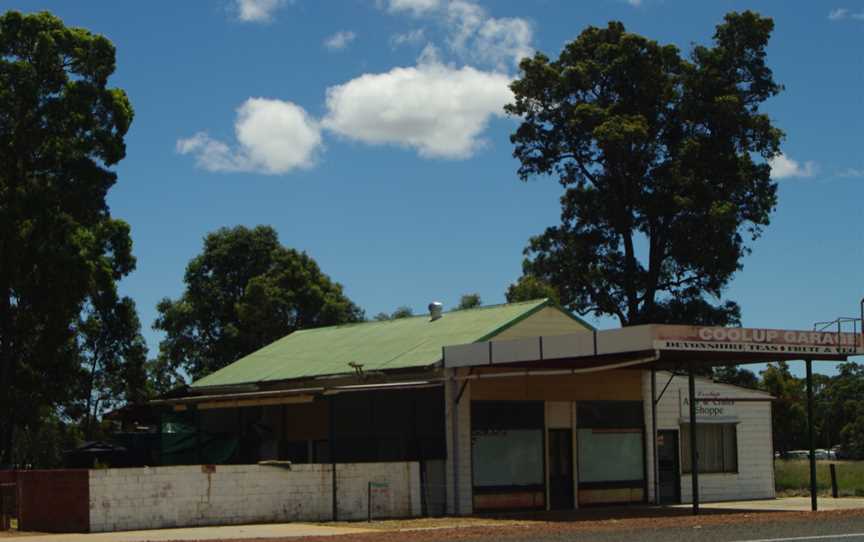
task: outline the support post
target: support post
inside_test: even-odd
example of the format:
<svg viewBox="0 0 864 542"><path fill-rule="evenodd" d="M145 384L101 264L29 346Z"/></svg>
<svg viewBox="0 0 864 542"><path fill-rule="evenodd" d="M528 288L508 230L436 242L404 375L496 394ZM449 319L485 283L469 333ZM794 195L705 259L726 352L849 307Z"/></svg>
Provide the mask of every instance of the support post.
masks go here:
<svg viewBox="0 0 864 542"><path fill-rule="evenodd" d="M698 480L699 472L697 444L696 404L694 364L691 360L688 365L689 409L690 433L691 474L692 488L692 509L693 515L699 515L699 489Z"/></svg>
<svg viewBox="0 0 864 542"><path fill-rule="evenodd" d="M815 446L814 430L813 395L812 370L812 360L808 359L805 361L806 367L807 408L808 430L809 452L810 482L811 506L811 511L817 511L818 507L817 502L817 488L816 469Z"/></svg>
<svg viewBox="0 0 864 542"><path fill-rule="evenodd" d="M460 515L460 485L459 468L459 439L458 414L459 402L461 398L461 392L459 392L459 385L456 379L457 373L457 369L452 369L452 378L453 402L451 406L451 425L452 433L451 437L452 447L453 491L453 497L454 501L453 508L454 517ZM462 392L465 389L463 385ZM466 380L465 385L468 385Z"/></svg>
<svg viewBox="0 0 864 542"><path fill-rule="evenodd" d="M652 453L653 459L652 463L654 483L654 501L657 505L662 504L659 491L659 464L657 440L658 438L656 416L657 416L656 383L656 369L652 367L651 372L651 381L650 385L651 391L651 423L652 445Z"/></svg>
<svg viewBox="0 0 864 542"><path fill-rule="evenodd" d="M338 521L337 465L336 462L336 440L335 421L336 417L335 408L335 396L329 399L329 447L332 481L332 515L333 521Z"/></svg>

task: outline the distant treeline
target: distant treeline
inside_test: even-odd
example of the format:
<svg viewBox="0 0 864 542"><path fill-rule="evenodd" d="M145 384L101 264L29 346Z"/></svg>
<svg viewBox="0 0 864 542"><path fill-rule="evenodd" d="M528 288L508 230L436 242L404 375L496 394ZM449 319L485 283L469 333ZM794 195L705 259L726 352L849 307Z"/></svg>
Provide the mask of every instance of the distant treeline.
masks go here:
<svg viewBox="0 0 864 542"><path fill-rule="evenodd" d="M864 367L851 361L837 366L837 375L813 374L816 448L830 448L838 445L849 458L864 458ZM808 448L807 428L806 381L791 373L788 363L783 362L770 365L758 375L746 369L733 367L715 368L714 377L717 381L766 391L775 397L772 408L773 439L775 450L782 453L795 449L804 449Z"/></svg>

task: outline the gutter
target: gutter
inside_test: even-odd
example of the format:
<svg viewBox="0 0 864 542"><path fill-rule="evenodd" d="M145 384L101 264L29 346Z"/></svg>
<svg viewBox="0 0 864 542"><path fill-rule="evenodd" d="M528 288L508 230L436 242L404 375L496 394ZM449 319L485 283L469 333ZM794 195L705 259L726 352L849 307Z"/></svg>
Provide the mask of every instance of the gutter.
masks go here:
<svg viewBox="0 0 864 542"><path fill-rule="evenodd" d="M463 376L455 376L451 379L458 381L492 378L502 378L520 376L528 377L536 376L572 375L598 372L646 364L658 361L660 357L659 352L655 352L652 356L629 361L594 367L583 368L544 370L535 370L527 369L516 371L496 373L470 374Z"/></svg>
<svg viewBox="0 0 864 542"><path fill-rule="evenodd" d="M362 385L349 385L330 387L301 388L285 390L277 390L227 394L219 394L201 395L164 399L151 400L148 404L155 405L191 404L207 402L220 402L290 397L297 397L321 395L331 395L341 393L357 391L368 391L392 389L413 389L440 386L444 379L432 379L430 380Z"/></svg>

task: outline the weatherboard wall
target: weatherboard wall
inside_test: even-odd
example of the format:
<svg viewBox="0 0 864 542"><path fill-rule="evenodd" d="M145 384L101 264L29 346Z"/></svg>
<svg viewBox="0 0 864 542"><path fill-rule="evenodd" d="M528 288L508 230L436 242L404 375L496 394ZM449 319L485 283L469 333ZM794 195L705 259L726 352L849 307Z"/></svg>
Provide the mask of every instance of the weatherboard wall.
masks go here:
<svg viewBox="0 0 864 542"><path fill-rule="evenodd" d="M707 379L696 378L696 390L716 392L720 397L751 399L734 403L738 421L736 428L738 459L738 473L699 473L700 502L775 498L775 493L770 400L751 400L771 398L765 393L738 387L715 383ZM681 394L688 394L688 377L675 375L657 406L657 430L679 430L679 459L681 456ZM643 371L643 382L645 426L649 435L651 430L651 371ZM653 447L648 445L646 450L649 500L654 502L654 488ZM692 502L692 484L691 475L681 473L681 500L685 503ZM658 396L669 380L671 374L659 371L656 376Z"/></svg>
<svg viewBox="0 0 864 542"><path fill-rule="evenodd" d="M542 336L554 336L584 331L590 331L590 327L566 313L556 307L547 306L494 335L490 340L494 341L520 339Z"/></svg>

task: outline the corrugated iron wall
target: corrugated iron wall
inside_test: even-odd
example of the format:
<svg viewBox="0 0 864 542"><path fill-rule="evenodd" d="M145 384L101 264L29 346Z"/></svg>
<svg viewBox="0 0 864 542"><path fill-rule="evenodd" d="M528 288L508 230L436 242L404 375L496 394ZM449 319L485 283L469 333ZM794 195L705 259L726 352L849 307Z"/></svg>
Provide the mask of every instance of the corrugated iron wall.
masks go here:
<svg viewBox="0 0 864 542"><path fill-rule="evenodd" d="M18 528L22 531L57 532L90 532L89 509L89 471L82 469L69 470L47 470L17 471Z"/></svg>

